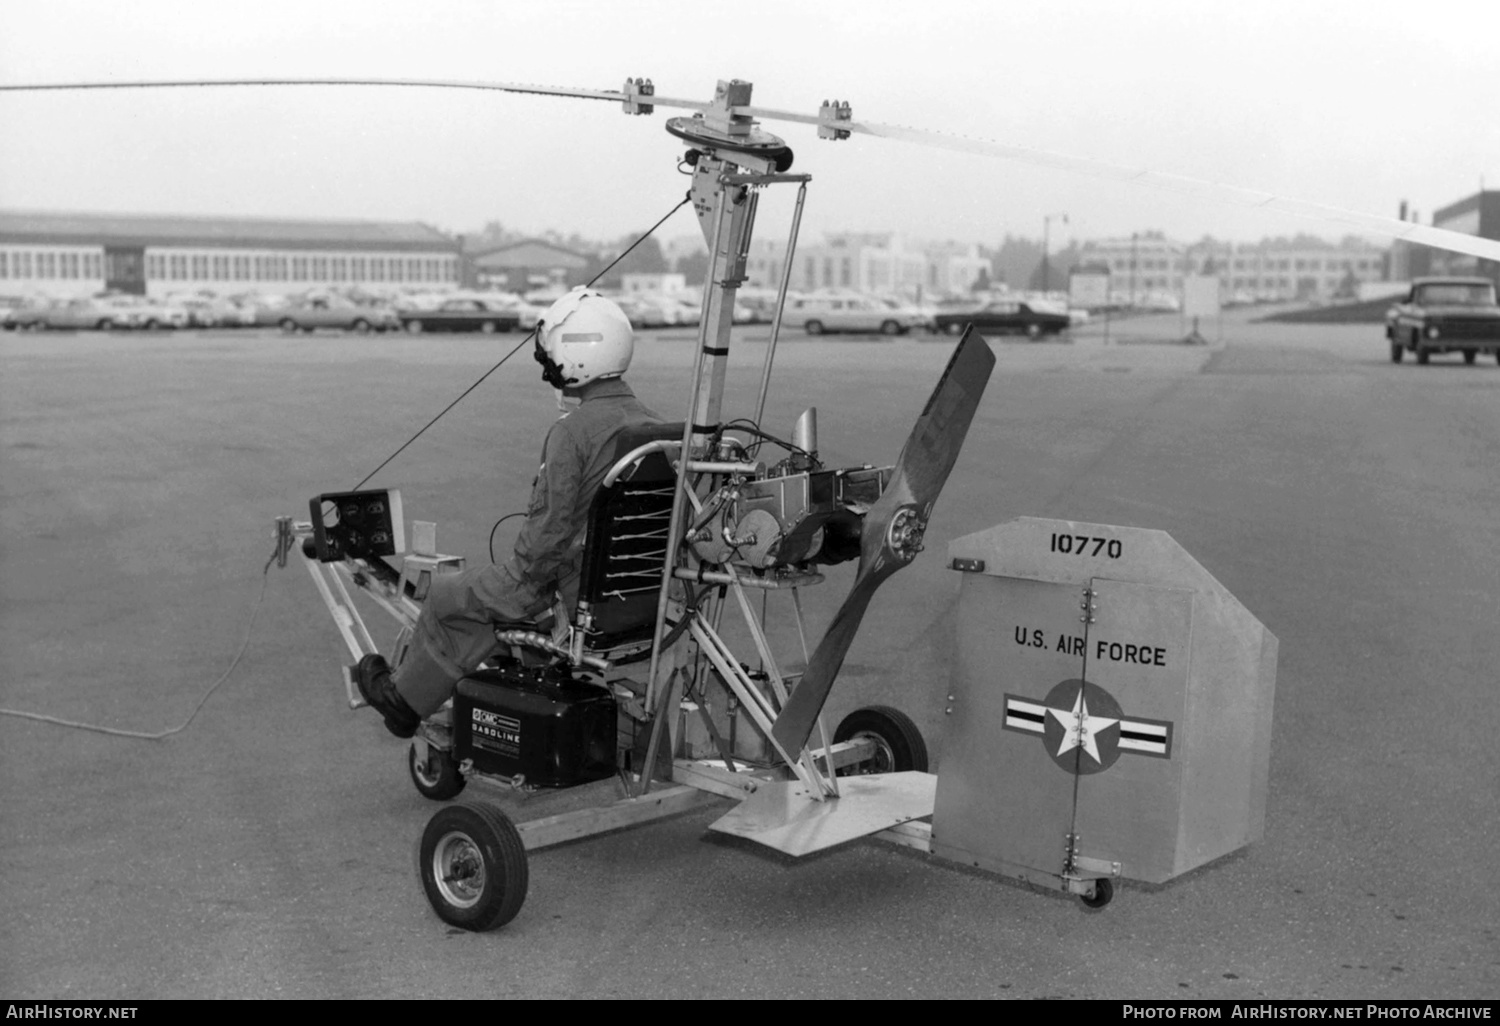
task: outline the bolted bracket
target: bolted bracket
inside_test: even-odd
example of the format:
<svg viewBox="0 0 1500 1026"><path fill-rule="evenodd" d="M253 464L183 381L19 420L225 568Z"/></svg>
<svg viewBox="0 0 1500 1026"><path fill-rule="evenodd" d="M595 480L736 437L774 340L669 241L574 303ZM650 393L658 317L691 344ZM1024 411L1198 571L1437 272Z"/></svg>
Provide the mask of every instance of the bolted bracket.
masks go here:
<svg viewBox="0 0 1500 1026"><path fill-rule="evenodd" d="M823 139L842 140L850 137L851 131L837 127L837 122L850 122L852 118L852 106L846 101L823 101L820 107L819 115L818 136Z"/></svg>
<svg viewBox="0 0 1500 1026"><path fill-rule="evenodd" d="M640 78L629 78L625 81L623 92L625 97L621 105L625 113L631 115L648 115L654 113L654 105L650 103L648 98L654 95L654 84L650 79Z"/></svg>

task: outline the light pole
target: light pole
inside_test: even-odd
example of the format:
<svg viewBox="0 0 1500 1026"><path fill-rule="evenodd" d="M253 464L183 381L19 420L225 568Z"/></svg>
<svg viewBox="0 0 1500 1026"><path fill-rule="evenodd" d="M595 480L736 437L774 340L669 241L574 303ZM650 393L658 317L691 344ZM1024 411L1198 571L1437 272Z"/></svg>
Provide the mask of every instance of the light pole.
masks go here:
<svg viewBox="0 0 1500 1026"><path fill-rule="evenodd" d="M1131 238L1130 273L1130 291L1129 306L1133 309L1136 304L1136 280L1137 258L1137 247L1138 233L1133 232Z"/></svg>
<svg viewBox="0 0 1500 1026"><path fill-rule="evenodd" d="M1068 224L1068 216L1065 212L1044 215L1044 242L1042 264L1042 282L1044 295L1050 290L1050 268L1049 264L1050 242L1050 225L1053 220L1060 220L1064 224Z"/></svg>

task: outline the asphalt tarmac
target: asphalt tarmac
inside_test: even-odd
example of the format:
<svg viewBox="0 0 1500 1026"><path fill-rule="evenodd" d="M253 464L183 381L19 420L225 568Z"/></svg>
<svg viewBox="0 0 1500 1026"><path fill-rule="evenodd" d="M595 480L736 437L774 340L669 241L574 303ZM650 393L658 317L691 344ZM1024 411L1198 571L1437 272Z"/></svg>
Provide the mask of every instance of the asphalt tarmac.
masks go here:
<svg viewBox="0 0 1500 1026"><path fill-rule="evenodd" d="M1500 365L1391 364L1378 326L1213 325L1208 346L1181 346L1172 316L1049 343L997 340L998 365L964 452L935 511L925 553L878 594L830 701L831 719L870 702L901 706L919 722L942 774L944 697L954 660L957 575L944 568L947 540L1023 515L1165 529L1281 640L1265 832L1261 842L1160 886L1124 884L1106 909L867 839L799 860L705 831L717 809L532 854L530 898L511 925L486 935L448 929L428 908L414 868L415 843L434 808L408 782L404 745L343 703L338 635L301 567L269 568L274 517L305 514L310 496L355 485L521 337L0 334L0 706L150 734L181 726L248 639L243 658L183 731L144 741L0 715L0 996L11 998L747 997L1500 998L1500 696L1500 473ZM439 549L482 561L495 518L524 508L553 401L524 349L371 482L403 489L408 517L437 521ZM802 407L816 405L828 465L893 461L953 342L918 337L789 339L778 353L766 427L788 433ZM687 332L645 339L629 379L648 404L679 418L693 347ZM750 328L734 351L727 413L749 414L764 348ZM814 627L826 624L853 575L845 566L807 597Z"/></svg>

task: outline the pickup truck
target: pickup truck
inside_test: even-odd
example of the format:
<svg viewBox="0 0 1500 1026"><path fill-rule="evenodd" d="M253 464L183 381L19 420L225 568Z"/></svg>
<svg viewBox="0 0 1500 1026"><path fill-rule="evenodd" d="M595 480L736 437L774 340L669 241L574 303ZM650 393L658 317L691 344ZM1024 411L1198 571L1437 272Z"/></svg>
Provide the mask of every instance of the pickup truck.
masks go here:
<svg viewBox="0 0 1500 1026"><path fill-rule="evenodd" d="M1455 277L1415 279L1406 298L1387 312L1386 331L1392 362L1400 363L1406 351L1414 352L1418 364L1427 364L1432 353L1461 352L1466 363L1473 364L1479 352L1488 352L1500 362L1500 304L1497 299L1495 283L1487 278Z"/></svg>

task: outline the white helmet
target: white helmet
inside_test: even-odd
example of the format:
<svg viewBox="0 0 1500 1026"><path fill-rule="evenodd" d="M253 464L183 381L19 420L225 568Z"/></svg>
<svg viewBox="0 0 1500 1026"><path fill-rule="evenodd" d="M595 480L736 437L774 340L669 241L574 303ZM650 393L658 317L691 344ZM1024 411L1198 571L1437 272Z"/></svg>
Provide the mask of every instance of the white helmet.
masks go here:
<svg viewBox="0 0 1500 1026"><path fill-rule="evenodd" d="M535 357L543 367L543 378L555 388L576 387L598 379L619 376L627 369L633 356L634 334L628 318L616 304L596 290L578 287L557 300L538 320Z"/></svg>

